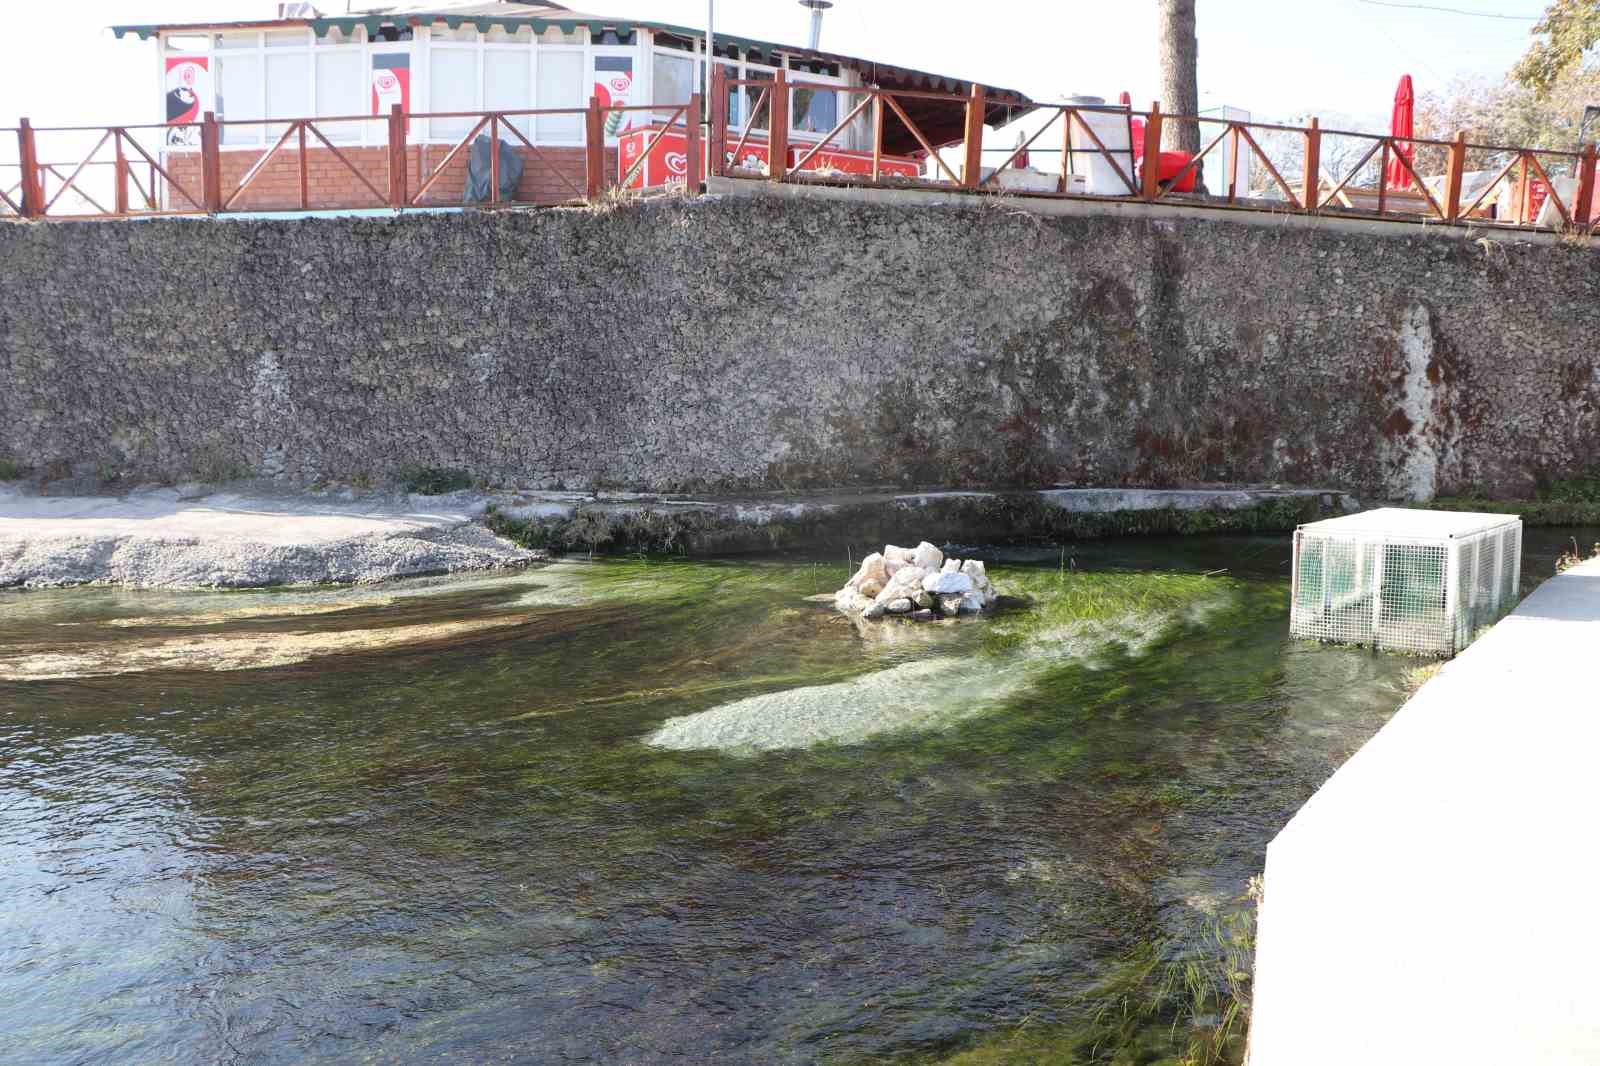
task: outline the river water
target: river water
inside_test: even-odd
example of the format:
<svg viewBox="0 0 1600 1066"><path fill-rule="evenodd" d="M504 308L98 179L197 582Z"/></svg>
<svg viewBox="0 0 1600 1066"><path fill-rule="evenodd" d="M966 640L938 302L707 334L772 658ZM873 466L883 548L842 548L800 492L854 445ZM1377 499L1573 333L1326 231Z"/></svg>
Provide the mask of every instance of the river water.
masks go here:
<svg viewBox="0 0 1600 1066"><path fill-rule="evenodd" d="M1124 541L1060 554L982 552L1010 605L994 618L943 626L858 628L809 598L843 583L845 560L575 560L511 576L404 582L364 589L208 594L81 590L0 594L0 1060L21 1063L627 1062L828 1063L938 1060L1027 1024L1072 1028L1091 1012L1095 990L1139 945L1183 943L1237 902L1276 828L1403 701L1411 660L1287 641L1287 540L1281 537ZM1542 541L1524 569L1550 569Z"/></svg>

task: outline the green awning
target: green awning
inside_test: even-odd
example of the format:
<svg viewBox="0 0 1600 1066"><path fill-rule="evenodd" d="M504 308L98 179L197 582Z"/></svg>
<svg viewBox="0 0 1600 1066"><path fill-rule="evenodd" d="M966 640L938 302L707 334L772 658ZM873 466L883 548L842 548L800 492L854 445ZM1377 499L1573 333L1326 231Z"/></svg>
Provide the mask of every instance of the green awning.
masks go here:
<svg viewBox="0 0 1600 1066"><path fill-rule="evenodd" d="M318 38L326 37L334 28L347 35L363 25L372 37L385 25L395 26L428 25L441 22L452 30L469 23L484 34L501 27L510 35L528 26L535 35L543 34L551 26L566 34L574 33L581 25L597 36L609 31L624 36L633 35L641 24L626 21L550 18L523 16L491 16L425 12L389 17L371 15L317 18L305 20ZM148 40L162 31L193 32L224 29L231 25L243 29L283 23L242 22L234 24L157 25L115 25L110 28L118 39L132 33L142 40Z"/></svg>

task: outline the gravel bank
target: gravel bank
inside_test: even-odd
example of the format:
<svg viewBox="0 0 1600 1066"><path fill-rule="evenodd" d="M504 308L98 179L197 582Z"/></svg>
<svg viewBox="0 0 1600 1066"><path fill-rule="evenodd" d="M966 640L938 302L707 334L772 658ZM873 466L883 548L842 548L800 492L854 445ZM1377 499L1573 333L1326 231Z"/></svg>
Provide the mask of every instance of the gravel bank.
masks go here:
<svg viewBox="0 0 1600 1066"><path fill-rule="evenodd" d="M48 587L81 584L104 584L137 587L248 587L332 582L363 583L404 576L516 566L542 558L492 534L478 522L484 501L468 493L444 497L388 496L358 500L299 495L262 495L218 492L197 495L170 488L140 490L123 497L46 497L0 488L0 587Z"/></svg>

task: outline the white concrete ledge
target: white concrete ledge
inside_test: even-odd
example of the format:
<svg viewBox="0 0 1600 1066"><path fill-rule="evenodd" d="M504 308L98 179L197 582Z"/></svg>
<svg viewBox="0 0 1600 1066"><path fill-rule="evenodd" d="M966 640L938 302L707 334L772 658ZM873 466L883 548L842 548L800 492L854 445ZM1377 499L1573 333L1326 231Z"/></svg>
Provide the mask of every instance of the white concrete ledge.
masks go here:
<svg viewBox="0 0 1600 1066"><path fill-rule="evenodd" d="M1597 559L1549 580L1421 689L1295 816L1268 848L1257 952L1251 1066L1313 1066L1448 1063L1452 1066L1572 1065L1600 1063L1600 920L1600 774L1600 565Z"/></svg>
<svg viewBox="0 0 1600 1066"><path fill-rule="evenodd" d="M1298 230L1461 241L1497 240L1541 244L1559 244L1564 237L1556 232L1488 225L1451 225L1424 218L1361 218L1330 213L1309 215L1293 210L1286 203L1281 211L1211 204L1140 201L1089 197L1052 197L997 193L977 193L935 188L880 188L800 182L777 183L757 178L710 177L705 184L709 194L742 197L768 197L876 204L890 206L952 206L978 209L1017 210L1045 216L1070 217L1104 217L1160 223L1186 219L1218 221L1283 230Z"/></svg>

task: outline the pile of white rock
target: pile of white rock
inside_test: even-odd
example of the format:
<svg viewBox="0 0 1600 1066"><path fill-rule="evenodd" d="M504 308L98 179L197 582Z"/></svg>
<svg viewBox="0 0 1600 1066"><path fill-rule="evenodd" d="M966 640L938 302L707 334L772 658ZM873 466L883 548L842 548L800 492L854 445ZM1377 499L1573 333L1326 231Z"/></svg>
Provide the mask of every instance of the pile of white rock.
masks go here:
<svg viewBox="0 0 1600 1066"><path fill-rule="evenodd" d="M980 612L994 605L999 596L988 577L982 560L947 558L933 545L924 541L913 549L887 545L881 553L867 555L855 575L834 597L838 609L872 620L886 615L907 616L920 621Z"/></svg>

